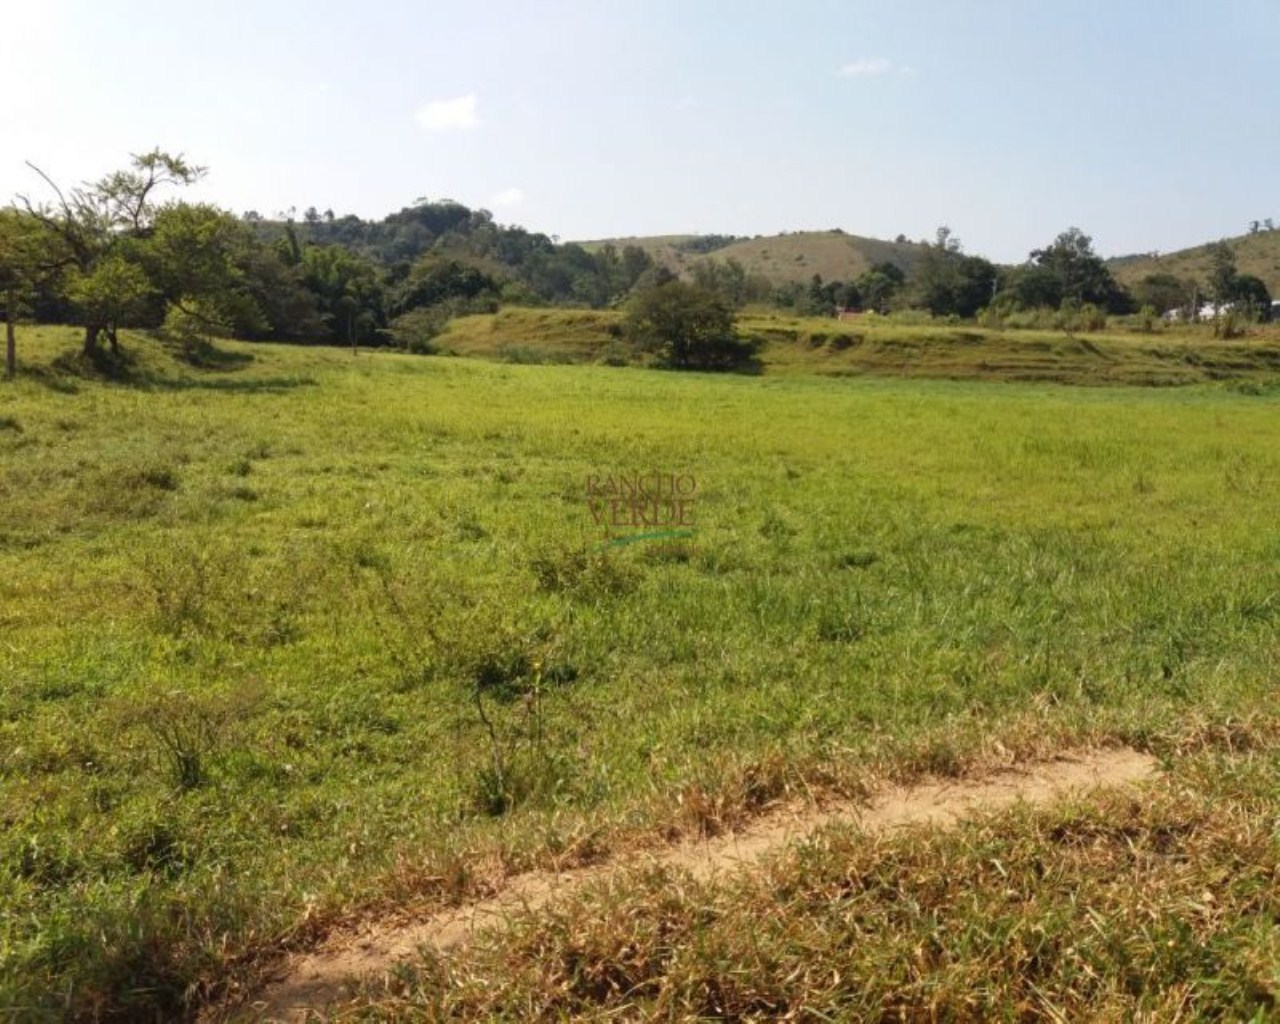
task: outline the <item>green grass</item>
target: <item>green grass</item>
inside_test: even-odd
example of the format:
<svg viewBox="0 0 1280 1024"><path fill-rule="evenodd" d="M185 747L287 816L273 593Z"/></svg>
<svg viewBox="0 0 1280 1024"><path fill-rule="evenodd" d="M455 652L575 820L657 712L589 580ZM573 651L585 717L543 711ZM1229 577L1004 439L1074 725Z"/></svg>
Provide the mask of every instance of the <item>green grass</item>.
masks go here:
<svg viewBox="0 0 1280 1024"><path fill-rule="evenodd" d="M281 945L304 945L341 918L392 904L447 901L484 883L478 864L501 862L509 871L688 827L691 803L730 821L773 793L808 786L854 793L871 778L957 770L981 760L995 739L1017 754L1103 737L1163 749L1238 720L1269 717L1280 650L1280 396L1268 388L1083 389L802 374L721 378L595 366L529 365L225 343L221 370L176 365L140 335L124 338L135 364L112 377L80 373L55 357L75 346L70 330L21 330L22 377L0 390L0 872L0 1017L168 1019L252 973ZM587 476L651 471L692 474L698 485L694 538L609 547L587 504Z"/></svg>

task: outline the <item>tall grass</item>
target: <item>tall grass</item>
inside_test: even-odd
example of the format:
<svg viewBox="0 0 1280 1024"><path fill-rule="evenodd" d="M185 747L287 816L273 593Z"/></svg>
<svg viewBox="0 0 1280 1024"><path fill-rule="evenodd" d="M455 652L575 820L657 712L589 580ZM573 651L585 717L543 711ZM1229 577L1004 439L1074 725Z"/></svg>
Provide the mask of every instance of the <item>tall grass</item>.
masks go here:
<svg viewBox="0 0 1280 1024"><path fill-rule="evenodd" d="M525 1020L1108 1020L1270 1020L1280 988L1274 920L1280 908L1273 815L1280 774L1274 750L1246 760L1203 756L1180 762L1176 780L1142 796L1108 794L1043 810L980 815L954 829L915 829L910 835L866 836L851 828L830 828L774 858L766 869L710 884L677 868L637 870L595 884L550 910L520 915L510 931L448 956L425 955L383 985L374 984L334 1019Z"/></svg>

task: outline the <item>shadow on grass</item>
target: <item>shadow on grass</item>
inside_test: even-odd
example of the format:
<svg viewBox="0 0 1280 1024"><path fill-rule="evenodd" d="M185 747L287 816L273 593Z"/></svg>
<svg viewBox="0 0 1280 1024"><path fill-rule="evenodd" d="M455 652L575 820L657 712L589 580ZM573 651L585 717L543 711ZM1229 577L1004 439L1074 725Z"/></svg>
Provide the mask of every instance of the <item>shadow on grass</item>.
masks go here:
<svg viewBox="0 0 1280 1024"><path fill-rule="evenodd" d="M180 378L170 378L157 376L135 382L135 386L145 390L168 391L194 391L199 390L235 393L281 393L305 386L315 386L315 378L302 376L282 376L240 380Z"/></svg>
<svg viewBox="0 0 1280 1024"><path fill-rule="evenodd" d="M146 390L165 391L186 391L203 390L236 393L278 393L317 383L314 378L306 376L278 376L243 379L191 376L169 373L143 362L135 350L121 348L117 351L102 350L89 354L79 350L63 353L46 365L26 368L23 374L53 391L66 394L78 394L81 382L93 381ZM256 357L249 353L226 352L207 342L194 345L164 346L165 350L178 366L211 373L232 373L254 363Z"/></svg>
<svg viewBox="0 0 1280 1024"><path fill-rule="evenodd" d="M228 372L240 369L254 362L256 358L252 353L223 351L210 341L201 340L183 343L160 342L176 361L196 369Z"/></svg>

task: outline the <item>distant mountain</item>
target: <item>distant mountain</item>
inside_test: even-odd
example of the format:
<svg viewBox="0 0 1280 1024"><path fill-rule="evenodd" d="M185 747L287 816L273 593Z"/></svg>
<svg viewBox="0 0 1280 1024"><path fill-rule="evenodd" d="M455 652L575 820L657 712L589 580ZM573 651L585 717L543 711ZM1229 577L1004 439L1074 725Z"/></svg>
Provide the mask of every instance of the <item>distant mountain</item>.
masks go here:
<svg viewBox="0 0 1280 1024"><path fill-rule="evenodd" d="M1130 286L1150 274L1165 273L1203 283L1210 273L1210 249L1214 242L1169 253L1128 255L1108 260L1108 266L1121 283ZM1273 296L1280 297L1280 230L1263 230L1225 240L1234 253L1239 273L1256 276L1264 282Z"/></svg>
<svg viewBox="0 0 1280 1024"><path fill-rule="evenodd" d="M602 239L578 243L588 250L597 250L608 244L621 248L628 245L641 247L656 261L676 272L690 273L698 261L735 259L751 274L761 274L776 282L808 283L816 273L826 282L853 281L875 264L889 261L910 274L925 246L921 243L889 241L853 235L837 229L829 231L798 231L769 236L742 237L707 235L675 235Z"/></svg>

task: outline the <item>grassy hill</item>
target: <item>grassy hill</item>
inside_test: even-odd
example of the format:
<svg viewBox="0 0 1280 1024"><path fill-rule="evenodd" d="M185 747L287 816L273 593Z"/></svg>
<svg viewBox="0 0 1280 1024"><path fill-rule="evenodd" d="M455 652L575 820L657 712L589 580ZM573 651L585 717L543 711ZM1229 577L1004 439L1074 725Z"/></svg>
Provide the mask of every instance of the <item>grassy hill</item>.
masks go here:
<svg viewBox="0 0 1280 1024"><path fill-rule="evenodd" d="M1280 330L1258 328L1246 339L1227 341L1213 338L1209 327L1177 327L1149 334L1119 330L1083 335L1047 330L997 330L938 322L904 323L892 317L865 316L852 322L751 312L738 318L741 332L762 342L760 355L765 375L886 376L1096 385L1170 386L1229 380L1268 382L1280 375ZM511 308L496 313L455 318L435 341L442 352L510 363L635 363L642 360L623 340L623 315L614 311Z"/></svg>
<svg viewBox="0 0 1280 1024"><path fill-rule="evenodd" d="M760 273L774 281L807 283L816 272L826 281L855 279L875 263L889 261L910 273L924 248L917 242L896 242L831 231L794 231L777 235L740 238L704 254L687 250L701 236L673 235L604 239L578 243L593 251L606 244L640 246L661 264L686 275L701 261L736 259L751 273ZM1121 283L1130 286L1149 274L1162 273L1203 281L1209 275L1211 242L1199 246L1163 254L1133 254L1109 259L1107 264ZM1235 252L1239 273L1254 275L1264 281L1273 296L1280 296L1280 230L1262 232L1225 239Z"/></svg>
<svg viewBox="0 0 1280 1024"><path fill-rule="evenodd" d="M1132 285L1147 275L1157 273L1170 273L1180 278L1206 281L1210 271L1210 250L1214 242L1161 255L1139 254L1115 258L1109 261L1109 265L1118 280L1127 285ZM1272 230L1225 239L1235 254L1239 272L1256 276L1264 282L1273 296L1280 296L1280 230Z"/></svg>
<svg viewBox="0 0 1280 1024"><path fill-rule="evenodd" d="M802 231L738 239L709 253L690 252L682 248L698 237L677 235L609 239L580 243L590 250L611 243L619 247L630 244L642 247L657 261L677 272L688 272L700 261L736 259L750 273L758 273L778 282L809 282L816 273L825 281L854 280L877 262L893 262L909 274L923 247L917 242L894 242L848 234L838 229L829 231Z"/></svg>

